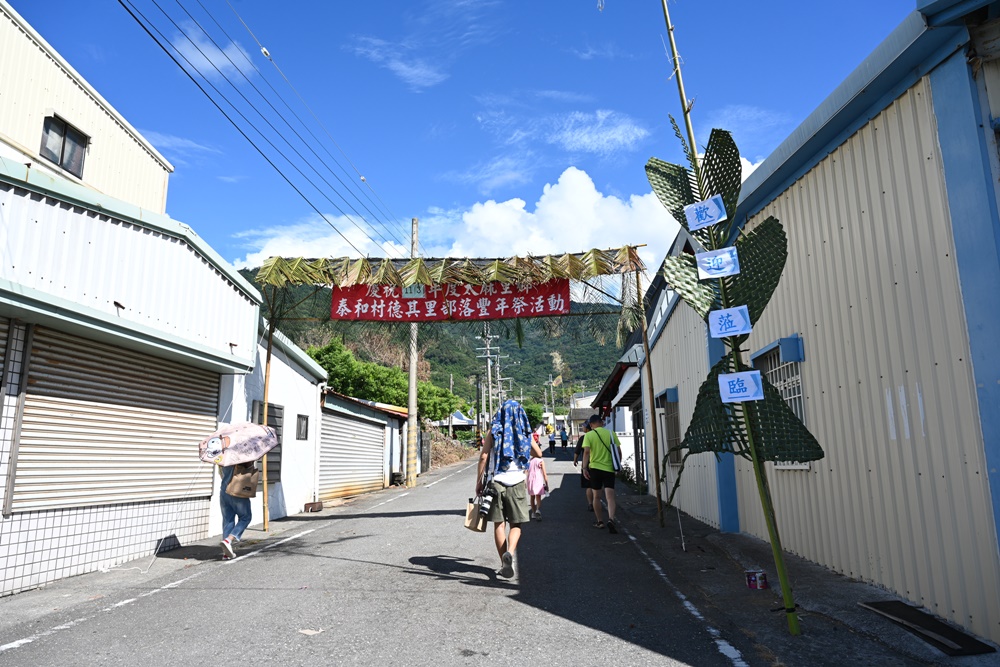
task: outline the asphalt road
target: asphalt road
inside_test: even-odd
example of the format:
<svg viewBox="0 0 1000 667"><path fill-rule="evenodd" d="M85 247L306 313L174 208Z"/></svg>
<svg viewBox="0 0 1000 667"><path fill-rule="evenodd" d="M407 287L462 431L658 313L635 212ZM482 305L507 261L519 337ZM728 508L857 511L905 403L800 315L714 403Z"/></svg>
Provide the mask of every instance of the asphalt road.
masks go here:
<svg viewBox="0 0 1000 667"><path fill-rule="evenodd" d="M515 665L748 665L746 638L721 636L675 588L627 529L617 536L592 527L577 474L565 452L556 459L546 456L553 492L543 503L543 520L525 526L512 580L500 579L491 533L477 534L462 528L465 506L474 485L474 459L420 477L416 488L385 490L318 514L304 515L263 541L259 531L249 531L239 559L223 563L216 544L182 549L136 563L137 568L89 575L0 600L0 666L119 665Z"/></svg>

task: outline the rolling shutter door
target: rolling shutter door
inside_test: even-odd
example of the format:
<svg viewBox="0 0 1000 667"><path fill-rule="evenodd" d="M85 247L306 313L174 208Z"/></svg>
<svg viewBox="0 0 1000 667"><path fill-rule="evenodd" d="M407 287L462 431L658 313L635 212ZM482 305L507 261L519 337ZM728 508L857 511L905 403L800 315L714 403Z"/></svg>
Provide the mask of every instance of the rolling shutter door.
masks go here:
<svg viewBox="0 0 1000 667"><path fill-rule="evenodd" d="M327 500L382 489L384 480L385 426L355 419L324 411L320 437L319 500Z"/></svg>
<svg viewBox="0 0 1000 667"><path fill-rule="evenodd" d="M217 428L219 375L210 372L37 326L35 330L28 372L28 383L18 450L11 508L14 512L32 510L166 499L204 497L212 495L213 467L198 460L198 443Z"/></svg>

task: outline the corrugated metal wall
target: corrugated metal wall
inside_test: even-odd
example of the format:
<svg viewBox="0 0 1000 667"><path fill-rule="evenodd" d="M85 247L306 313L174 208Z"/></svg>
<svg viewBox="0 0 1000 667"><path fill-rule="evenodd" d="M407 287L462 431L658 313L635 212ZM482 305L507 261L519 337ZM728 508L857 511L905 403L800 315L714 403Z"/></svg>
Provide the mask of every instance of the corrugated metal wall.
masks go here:
<svg viewBox="0 0 1000 667"><path fill-rule="evenodd" d="M325 500L354 495L384 488L386 435L384 424L377 424L324 411L322 415L319 470L319 499Z"/></svg>
<svg viewBox="0 0 1000 667"><path fill-rule="evenodd" d="M708 375L707 334L705 322L689 307L681 301L676 307L650 352L653 372L655 395L670 387L678 387L680 426L682 437L689 424L693 413L698 390ZM675 501L679 508L698 519L715 527L720 527L715 457L709 454L688 457ZM664 499L667 498L678 471L678 466L671 466L663 473ZM666 451L662 420L658 422L661 460ZM648 461L653 462L649 427L646 428ZM643 368L643 382L646 376Z"/></svg>
<svg viewBox="0 0 1000 667"><path fill-rule="evenodd" d="M100 192L155 212L165 212L168 169L144 147L128 129L47 50L24 31L17 21L0 7L0 100L0 127L7 140L38 157L41 141L44 118L54 113L92 138L85 160L82 181Z"/></svg>
<svg viewBox="0 0 1000 667"><path fill-rule="evenodd" d="M754 221L773 214L783 222L789 239L789 257L781 283L748 343L751 351L799 331L804 337L805 361L801 366L807 424L827 453L807 471L768 470L785 548L855 578L877 583L985 637L1000 641L1000 568L966 330L929 83L924 78L771 203ZM767 539L750 465L737 460L742 529Z"/></svg>
<svg viewBox="0 0 1000 667"><path fill-rule="evenodd" d="M163 337L210 349L217 355L252 364L255 347L255 303L184 240L12 186L0 183L0 260L0 278L108 314L118 320L148 328Z"/></svg>
<svg viewBox="0 0 1000 667"><path fill-rule="evenodd" d="M8 506L12 512L170 499L212 496L212 466L202 463L197 456L198 443L217 427L219 375L36 326L29 360L27 392L16 460L16 475Z"/></svg>

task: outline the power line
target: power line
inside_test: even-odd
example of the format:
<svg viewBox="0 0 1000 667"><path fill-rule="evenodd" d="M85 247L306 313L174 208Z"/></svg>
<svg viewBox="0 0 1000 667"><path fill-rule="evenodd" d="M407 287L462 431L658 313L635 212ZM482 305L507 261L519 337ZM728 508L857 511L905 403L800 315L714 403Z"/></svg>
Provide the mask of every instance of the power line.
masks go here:
<svg viewBox="0 0 1000 667"><path fill-rule="evenodd" d="M230 105L243 120L251 127L293 168L322 196L372 242L378 245L364 229L305 174L251 121L240 110L229 98L212 83L210 79L195 66L162 32L157 29L162 38L173 47L195 72L202 76L211 88ZM327 186L336 191L331 184L327 181L306 161L304 157L238 88L230 81L209 56L205 54L201 47L188 35L160 5L156 0L152 0L153 5L163 14L174 27L198 52L215 70L223 80L230 84L238 94L282 141L321 178ZM223 52L231 64L239 70L235 63ZM345 204L350 204L339 193ZM215 46L219 48L217 44L209 38ZM383 235L383 240L390 243ZM142 16L148 21L148 17ZM357 248L352 243L352 247Z"/></svg>
<svg viewBox="0 0 1000 667"><path fill-rule="evenodd" d="M389 225L378 217L381 211L377 214L362 201L352 189L350 184L344 182L325 161L282 115L253 82L229 56L226 50L219 45L204 28L200 23L183 5L179 0L174 0L185 13L211 41L276 114L280 117L296 136L337 180L371 216L375 220L381 223L384 229L392 236L393 240L405 246L408 241L404 236L400 237L390 231ZM347 170L325 147L315 134L275 88L243 50L238 48L237 43L200 0L196 0L200 7L225 36L238 50L245 60L297 121L342 171L347 175ZM376 230L375 226L369 223L369 227L388 242L382 234ZM262 52L270 60L270 56L262 46ZM360 217L365 218L353 206L351 207ZM368 197L369 202L377 209L373 201ZM361 181L366 182L363 176Z"/></svg>
<svg viewBox="0 0 1000 667"><path fill-rule="evenodd" d="M354 170L360 179L382 205L382 209L405 235L405 228L398 218L389 211L388 207L339 144L333 137L325 125L318 117L281 69L277 63L234 7L229 0L226 0L228 6L256 43L264 57L272 63L276 70L316 121L330 140L337 148ZM429 254L418 241L418 246L424 255Z"/></svg>

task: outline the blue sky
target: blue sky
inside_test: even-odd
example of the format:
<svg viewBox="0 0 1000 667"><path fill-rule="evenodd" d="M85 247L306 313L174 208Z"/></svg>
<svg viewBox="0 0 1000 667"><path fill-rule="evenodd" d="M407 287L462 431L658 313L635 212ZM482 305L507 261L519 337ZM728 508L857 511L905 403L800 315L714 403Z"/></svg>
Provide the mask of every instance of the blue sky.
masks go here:
<svg viewBox="0 0 1000 667"><path fill-rule="evenodd" d="M272 256L407 255L410 217L419 217L422 252L430 256L491 256L572 251L645 242L644 259L658 264L677 229L652 195L643 168L648 157L682 160L667 114L680 115L680 105L666 52L666 34L659 0L607 0L602 12L595 1L392 0L363 2L230 0L294 88L285 82L225 0L126 0L206 75L201 85L218 87L277 148L270 147L233 109L226 109L306 197L299 196L116 1L10 0L15 9L176 166L169 185L167 214L190 225L226 259L242 267ZM675 0L670 6L699 142L716 126L731 130L749 167L765 158L915 7L915 0L845 0L835 3Z"/></svg>

